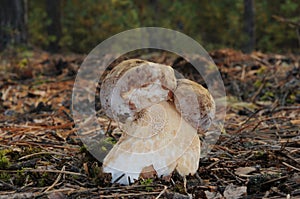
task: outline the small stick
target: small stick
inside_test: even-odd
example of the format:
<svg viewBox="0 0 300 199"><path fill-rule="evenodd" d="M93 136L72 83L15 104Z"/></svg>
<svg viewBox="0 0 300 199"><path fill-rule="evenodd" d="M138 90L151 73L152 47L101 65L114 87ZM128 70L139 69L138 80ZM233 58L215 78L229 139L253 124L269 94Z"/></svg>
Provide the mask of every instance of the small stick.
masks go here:
<svg viewBox="0 0 300 199"><path fill-rule="evenodd" d="M263 185L275 182L281 180L288 178L290 176L285 176L281 177L267 181L262 183L261 185Z"/></svg>
<svg viewBox="0 0 300 199"><path fill-rule="evenodd" d="M109 123L107 127L105 135L106 134L107 136L111 127L112 119L111 120L110 118Z"/></svg>
<svg viewBox="0 0 300 199"><path fill-rule="evenodd" d="M155 199L159 199L162 195L163 194L166 192L167 188L167 186L164 186L164 188Z"/></svg>
<svg viewBox="0 0 300 199"><path fill-rule="evenodd" d="M47 192L53 188L54 188L54 186L58 183L61 178L62 173L59 173L59 174L56 179L51 186L50 186L43 192ZM63 166L61 170L61 171L65 171L65 166Z"/></svg>
<svg viewBox="0 0 300 199"><path fill-rule="evenodd" d="M261 92L262 90L265 86L267 82L266 80L266 76L264 76L262 80L262 83L258 89L251 98L250 100L253 104L254 102L257 97Z"/></svg>
<svg viewBox="0 0 300 199"><path fill-rule="evenodd" d="M281 163L288 167L300 172L300 169L288 164L289 163L283 162Z"/></svg>
<svg viewBox="0 0 300 199"><path fill-rule="evenodd" d="M24 170L23 168L24 172L42 172L57 173L67 174L72 175L85 176L87 175L79 173L68 171L54 170L48 169L50 170L36 169L30 169L24 168ZM16 173L20 171L17 170L0 170L0 172Z"/></svg>
<svg viewBox="0 0 300 199"><path fill-rule="evenodd" d="M187 181L186 176L183 177L184 189L185 193L188 194L187 189Z"/></svg>
<svg viewBox="0 0 300 199"><path fill-rule="evenodd" d="M217 161L212 163L205 168L206 170L207 168L207 170L212 168L212 167L216 165L221 161L219 160Z"/></svg>
<svg viewBox="0 0 300 199"><path fill-rule="evenodd" d="M37 153L31 154L24 156L18 159L21 160L26 159L32 157L32 156L41 155L51 155L49 154L64 156L66 155L61 153L55 152L39 152Z"/></svg>

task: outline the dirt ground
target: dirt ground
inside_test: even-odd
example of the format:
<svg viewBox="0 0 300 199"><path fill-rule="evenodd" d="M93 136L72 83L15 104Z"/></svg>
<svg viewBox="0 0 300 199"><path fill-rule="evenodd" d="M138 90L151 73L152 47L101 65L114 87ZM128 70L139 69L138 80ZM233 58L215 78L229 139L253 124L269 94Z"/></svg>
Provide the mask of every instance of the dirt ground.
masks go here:
<svg viewBox="0 0 300 199"><path fill-rule="evenodd" d="M189 198L184 192L183 179L175 172L170 181L159 179L140 179L128 187L110 183L110 175L102 172L101 165L87 150L77 135L71 111L72 103L72 90L77 71L85 56L79 55L53 55L43 52L37 52L29 56L12 55L3 55L0 65L0 198L48 198L52 199L75 198ZM226 120L219 139L208 156L201 159L197 176L187 176L187 191L195 198L273 198L300 198L300 61L300 57L291 54L287 55L267 54L256 52L248 55L229 49L224 49L210 53L221 73L226 90L227 109ZM200 79L193 70L189 63L173 55L161 52L151 53L147 55L134 54L128 57L138 57L152 61L171 65L189 78L201 83ZM110 125L110 129L115 129L116 125L100 115L98 119L105 126Z"/></svg>

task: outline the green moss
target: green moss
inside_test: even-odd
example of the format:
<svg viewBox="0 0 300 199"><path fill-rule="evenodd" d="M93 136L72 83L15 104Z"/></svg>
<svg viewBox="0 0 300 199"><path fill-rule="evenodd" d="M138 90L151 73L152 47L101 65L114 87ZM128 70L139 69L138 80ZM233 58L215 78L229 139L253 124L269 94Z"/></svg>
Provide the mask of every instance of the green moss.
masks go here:
<svg viewBox="0 0 300 199"><path fill-rule="evenodd" d="M25 171L23 169L19 169L21 170L18 170L16 174L14 176L14 184L21 186L23 186L26 179L27 178L29 179L26 175Z"/></svg>
<svg viewBox="0 0 300 199"><path fill-rule="evenodd" d="M153 179L149 178L148 179L144 179L140 180L140 183L141 185L145 185L146 186L145 190L146 188L146 191L153 191L153 187L147 187L151 185L152 185L153 181Z"/></svg>
<svg viewBox="0 0 300 199"><path fill-rule="evenodd" d="M20 60L18 64L18 66L20 69L25 68L28 64L28 59L24 58Z"/></svg>
<svg viewBox="0 0 300 199"><path fill-rule="evenodd" d="M286 101L286 102L291 104L295 103L296 99L296 95L292 94L291 94L287 100Z"/></svg>
<svg viewBox="0 0 300 199"><path fill-rule="evenodd" d="M102 151L106 152L107 150L108 149L104 146L101 147Z"/></svg>
<svg viewBox="0 0 300 199"><path fill-rule="evenodd" d="M0 174L0 180L7 181L10 179L11 179L11 175L7 173L3 172L1 173Z"/></svg>
<svg viewBox="0 0 300 199"><path fill-rule="evenodd" d="M265 93L261 98L261 100L269 100L273 98L274 98L274 93L270 91L269 91L265 92Z"/></svg>
<svg viewBox="0 0 300 199"><path fill-rule="evenodd" d="M267 153L264 151L256 151L254 154L255 159L262 159L267 158Z"/></svg>
<svg viewBox="0 0 300 199"><path fill-rule="evenodd" d="M79 150L80 153L86 153L88 151L86 146L84 145L82 145Z"/></svg>
<svg viewBox="0 0 300 199"><path fill-rule="evenodd" d="M103 175L102 169L97 163L93 163L95 164L92 164L89 170L89 174L91 174L88 176L92 178L92 182L99 185L100 184L102 184L102 178L101 180L102 173Z"/></svg>
<svg viewBox="0 0 300 199"><path fill-rule="evenodd" d="M9 158L5 155L11 151L12 150L5 149L4 150L0 150L0 169L4 169L8 168L11 164Z"/></svg>
<svg viewBox="0 0 300 199"><path fill-rule="evenodd" d="M23 155L27 155L40 152L43 150L41 148L33 147L29 146L31 147L28 147L24 148L24 150L22 154Z"/></svg>
<svg viewBox="0 0 300 199"><path fill-rule="evenodd" d="M147 179L143 179L140 181L141 185L151 185L153 183L153 179L149 178Z"/></svg>
<svg viewBox="0 0 300 199"><path fill-rule="evenodd" d="M243 145L244 147L248 148L253 146L255 144L252 142L244 142Z"/></svg>
<svg viewBox="0 0 300 199"><path fill-rule="evenodd" d="M40 179L39 179L37 184L39 187L43 187L46 186L49 178L49 176L47 172L46 172L42 174Z"/></svg>
<svg viewBox="0 0 300 199"><path fill-rule="evenodd" d="M267 67L264 65L260 66L262 67L257 71L257 74L265 74Z"/></svg>
<svg viewBox="0 0 300 199"><path fill-rule="evenodd" d="M107 137L104 141L105 143L114 145L114 143L115 145L117 141L113 138L111 137Z"/></svg>
<svg viewBox="0 0 300 199"><path fill-rule="evenodd" d="M74 180L78 180L79 178L79 176L77 175L70 175Z"/></svg>
<svg viewBox="0 0 300 199"><path fill-rule="evenodd" d="M184 184L178 183L177 183L174 188L174 191L177 192L181 193L185 193L185 189L183 185Z"/></svg>
<svg viewBox="0 0 300 199"><path fill-rule="evenodd" d="M255 88L259 88L262 84L262 81L258 79L259 80L256 80L254 84Z"/></svg>

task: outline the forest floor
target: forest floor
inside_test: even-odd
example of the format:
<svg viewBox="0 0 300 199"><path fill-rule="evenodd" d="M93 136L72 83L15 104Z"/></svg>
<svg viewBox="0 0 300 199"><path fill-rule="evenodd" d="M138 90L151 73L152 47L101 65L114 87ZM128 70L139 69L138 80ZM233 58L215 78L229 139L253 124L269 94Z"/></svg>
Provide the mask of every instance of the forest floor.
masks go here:
<svg viewBox="0 0 300 199"><path fill-rule="evenodd" d="M53 55L43 52L28 53L20 54L2 54L0 66L0 198L47 198L51 199L80 198L188 198L184 192L183 179L175 172L169 182L159 179L142 179L129 186L123 186L110 183L110 175L102 172L100 163L87 150L77 135L71 111L72 104L71 100L73 86L77 71L84 57L80 55ZM195 198L215 199L220 198L300 198L300 57L293 55L264 54L259 52L255 52L249 55L229 49L224 49L210 53L221 73L227 93L227 113L223 131L218 141L208 156L201 159L198 174L201 180L192 175L187 177L187 191ZM166 53L152 53L146 56L135 56L161 63L172 65L191 79L197 80L188 63ZM109 126L109 120L104 117L99 119L104 125Z"/></svg>

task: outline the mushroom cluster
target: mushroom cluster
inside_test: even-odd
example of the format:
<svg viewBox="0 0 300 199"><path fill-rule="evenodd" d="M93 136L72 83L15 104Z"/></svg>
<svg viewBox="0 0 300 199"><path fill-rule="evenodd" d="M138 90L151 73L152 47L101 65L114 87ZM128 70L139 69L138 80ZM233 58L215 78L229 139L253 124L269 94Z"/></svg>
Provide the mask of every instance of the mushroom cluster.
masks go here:
<svg viewBox="0 0 300 199"><path fill-rule="evenodd" d="M129 184L140 177L165 176L170 176L175 169L181 176L191 175L195 174L199 166L200 152L200 140L197 132L205 132L209 127L215 115L215 104L213 99L208 90L195 82L185 79L176 79L174 71L172 67L147 61L136 59L130 59L122 62L111 70L102 82L100 94L101 105L107 116L117 121L122 132L122 136L107 155L103 162L103 171L112 174L112 181L124 184Z"/></svg>

